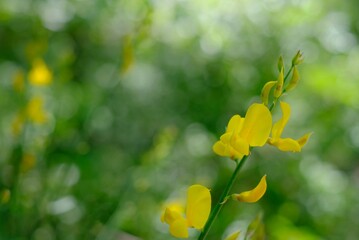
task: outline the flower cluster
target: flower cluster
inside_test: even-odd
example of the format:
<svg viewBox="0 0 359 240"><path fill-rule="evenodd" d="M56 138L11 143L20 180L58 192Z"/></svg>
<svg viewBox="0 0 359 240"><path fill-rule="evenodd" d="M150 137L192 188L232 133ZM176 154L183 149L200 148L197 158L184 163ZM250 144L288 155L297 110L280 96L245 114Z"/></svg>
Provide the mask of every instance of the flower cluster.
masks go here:
<svg viewBox="0 0 359 240"><path fill-rule="evenodd" d="M199 185L193 185L188 188L188 193L186 213L186 217L184 217L184 206L172 205L166 207L162 215L161 220L169 225L170 232L174 237L183 238L188 238L188 228L194 228L202 231L198 239L204 239L212 223L220 210L219 206L231 199L242 202L253 203L261 199L265 193L267 188L266 175L263 176L256 187L251 190L240 193L228 194L238 171L254 147L261 147L267 143L272 146L277 147L280 151L299 152L307 142L311 134L310 132L297 139L289 138L282 138L282 134L287 123L290 117L291 109L289 104L278 100L284 93L294 89L297 85L299 80L299 75L297 67L303 60L302 54L299 50L292 60L292 65L285 77L283 60L280 56L278 63L278 69L279 73L276 81L270 81L265 84L262 90L261 95L262 103L253 103L248 109L244 118L237 114L230 118L225 131L213 146L213 151L218 155L224 157L228 157L237 163L237 167L225 190L215 208L211 211L211 199L210 190L203 186ZM282 116L277 122L273 123L271 111L278 101L282 112ZM238 238L239 230L225 239L227 240L233 240ZM288 83L285 82L292 71L292 77Z"/></svg>

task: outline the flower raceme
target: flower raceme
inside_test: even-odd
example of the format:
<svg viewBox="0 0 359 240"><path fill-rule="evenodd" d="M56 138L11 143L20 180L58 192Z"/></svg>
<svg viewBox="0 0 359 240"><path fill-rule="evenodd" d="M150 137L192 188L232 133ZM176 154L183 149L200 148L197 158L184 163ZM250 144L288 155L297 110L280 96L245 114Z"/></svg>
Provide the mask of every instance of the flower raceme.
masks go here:
<svg viewBox="0 0 359 240"><path fill-rule="evenodd" d="M289 119L291 110L289 104L284 102L280 102L280 106L283 114L281 119L273 125L271 137L267 140L270 145L276 146L279 150L284 151L300 152L302 147L305 145L309 138L311 134L312 133L308 133L296 140L291 138L281 138L281 135Z"/></svg>
<svg viewBox="0 0 359 240"><path fill-rule="evenodd" d="M243 118L238 115L234 115L230 120L227 127L226 131L220 138L213 146L213 151L220 156L229 157L232 159L241 159L245 155L249 155L250 147L262 146L266 143L270 133L272 124L272 117L270 112L268 108L263 104L253 103L249 108L244 118Z"/></svg>
<svg viewBox="0 0 359 240"><path fill-rule="evenodd" d="M191 186L188 189L187 198L186 219L183 215L184 209L180 204L174 204L166 207L164 212L161 217L161 221L169 224L169 230L171 234L175 237L180 238L188 238L188 228L192 227L196 229L201 230L204 226L209 216L211 209L211 197L209 189L201 185L196 184Z"/></svg>

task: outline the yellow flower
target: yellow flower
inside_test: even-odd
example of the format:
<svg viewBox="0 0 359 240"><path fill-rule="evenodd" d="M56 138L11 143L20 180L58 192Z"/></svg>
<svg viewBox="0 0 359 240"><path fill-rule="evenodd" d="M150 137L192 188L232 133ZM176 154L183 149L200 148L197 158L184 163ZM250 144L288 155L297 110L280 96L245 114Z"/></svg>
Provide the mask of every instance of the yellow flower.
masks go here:
<svg viewBox="0 0 359 240"><path fill-rule="evenodd" d="M254 189L240 193L241 194L233 194L231 195L232 199L238 200L238 201L251 203L256 202L261 199L264 194L265 194L267 187L266 179L266 175L264 175L261 179L259 183Z"/></svg>
<svg viewBox="0 0 359 240"><path fill-rule="evenodd" d="M311 134L312 133L308 133L300 138L296 140L291 138L281 138L281 135L289 119L290 115L290 106L289 104L284 102L280 102L280 106L283 114L281 119L273 125L272 131L271 138L268 139L268 143L271 145L276 146L279 150L284 151L300 152L302 147L305 145L309 138Z"/></svg>
<svg viewBox="0 0 359 240"><path fill-rule="evenodd" d="M27 116L29 119L31 121L35 123L41 124L46 122L47 120L47 115L43 107L44 103L43 104L43 99L40 97L33 97L29 102L26 109Z"/></svg>
<svg viewBox="0 0 359 240"><path fill-rule="evenodd" d="M164 212L161 217L161 221L169 224L169 229L172 236L179 238L188 238L188 227L192 227L199 230L202 229L207 221L211 208L211 197L209 189L203 186L199 185L193 185L188 188L187 199L186 217L183 216L184 210L182 206L178 204L174 204L167 206Z"/></svg>
<svg viewBox="0 0 359 240"><path fill-rule="evenodd" d="M220 138L213 146L213 151L217 154L221 156L225 156L229 157L233 159L241 159L245 155L249 155L249 147L259 146L263 146L266 142L269 136L271 128L272 123L272 119L271 114L269 110L265 105L256 103L250 106L246 114L245 118L242 118L238 115L234 115L230 120L227 127L226 131Z"/></svg>
<svg viewBox="0 0 359 240"><path fill-rule="evenodd" d="M52 80L52 73L48 68L45 62L41 59L35 59L33 63L33 65L29 73L29 80L32 85L42 86L50 84Z"/></svg>

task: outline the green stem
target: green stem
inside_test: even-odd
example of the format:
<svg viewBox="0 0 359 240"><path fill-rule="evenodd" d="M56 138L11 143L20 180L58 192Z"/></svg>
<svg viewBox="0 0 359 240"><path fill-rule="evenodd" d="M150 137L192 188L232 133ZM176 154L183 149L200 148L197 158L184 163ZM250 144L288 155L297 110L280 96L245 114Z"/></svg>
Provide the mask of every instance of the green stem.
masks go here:
<svg viewBox="0 0 359 240"><path fill-rule="evenodd" d="M203 230L197 240L201 240L205 239L215 219L216 219L224 204L225 199L228 195L240 170L247 159L248 159L249 155L246 156L245 155L237 165L235 170L232 175L217 203L210 215L209 218L204 227Z"/></svg>
<svg viewBox="0 0 359 240"><path fill-rule="evenodd" d="M287 73L284 79L284 83L285 83L287 79L289 76L289 75L293 69L294 67L294 65L291 65L291 67Z"/></svg>

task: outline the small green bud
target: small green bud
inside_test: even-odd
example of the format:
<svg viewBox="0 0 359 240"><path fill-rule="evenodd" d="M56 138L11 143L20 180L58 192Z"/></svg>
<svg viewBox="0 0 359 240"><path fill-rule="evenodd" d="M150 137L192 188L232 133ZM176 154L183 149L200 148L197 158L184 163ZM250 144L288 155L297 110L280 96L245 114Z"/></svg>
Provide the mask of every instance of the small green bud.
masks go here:
<svg viewBox="0 0 359 240"><path fill-rule="evenodd" d="M298 51L294 57L293 56L292 62L292 66L294 66L298 65L302 63L304 59L302 52L299 50Z"/></svg>
<svg viewBox="0 0 359 240"><path fill-rule="evenodd" d="M278 71L280 72L283 67L284 69L284 64L282 56L280 56L278 60Z"/></svg>
<svg viewBox="0 0 359 240"><path fill-rule="evenodd" d="M279 98L281 95L283 90L284 78L284 69L282 68L279 74L275 89L274 88L274 92L273 94L275 98Z"/></svg>
<svg viewBox="0 0 359 240"><path fill-rule="evenodd" d="M286 86L286 91L288 91L292 90L296 87L298 83L300 78L299 73L296 65L295 67L294 65L293 70L292 77L287 87Z"/></svg>

